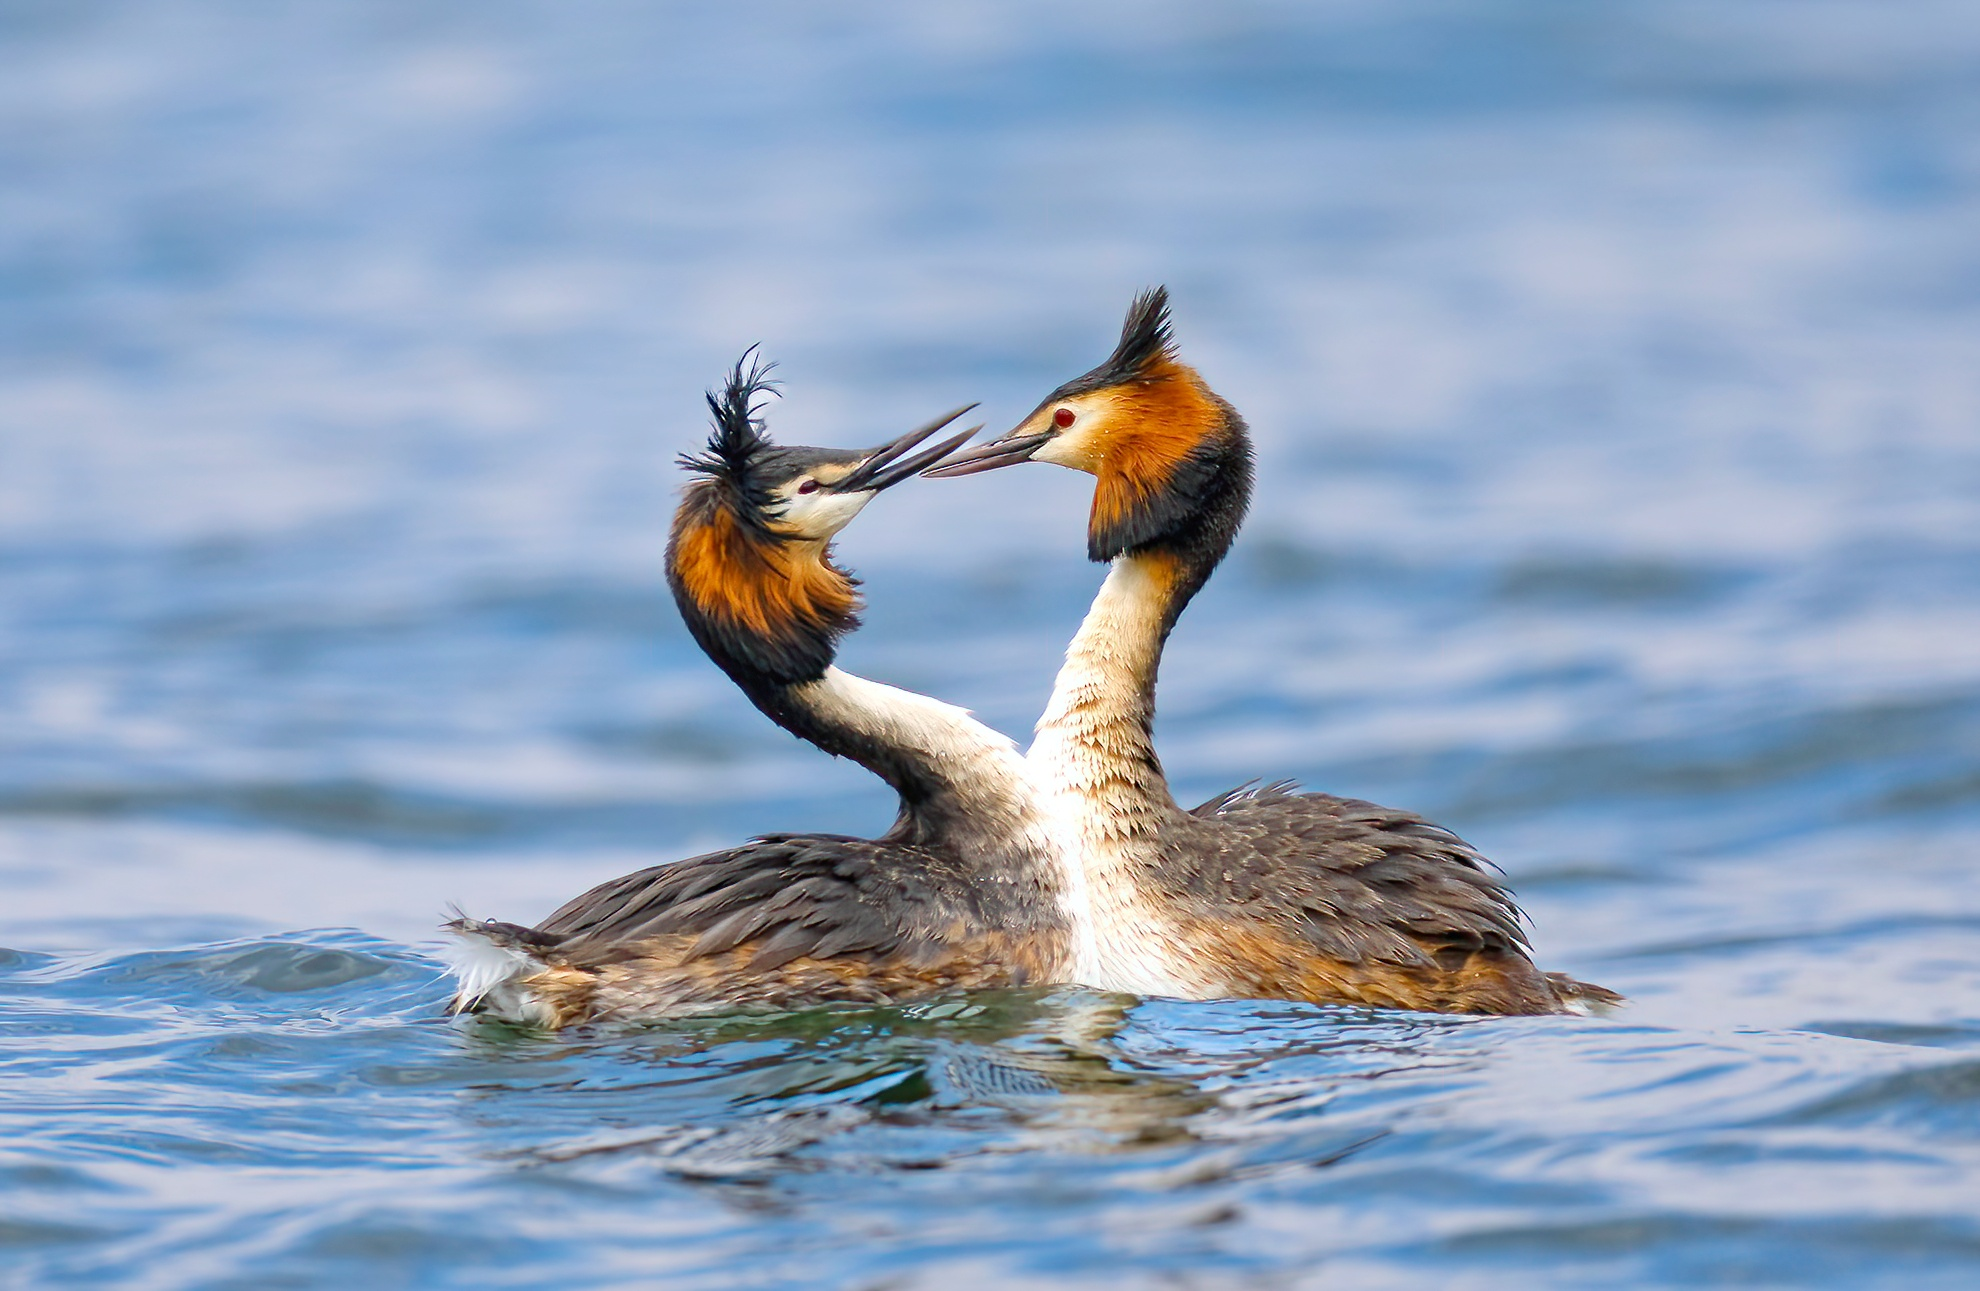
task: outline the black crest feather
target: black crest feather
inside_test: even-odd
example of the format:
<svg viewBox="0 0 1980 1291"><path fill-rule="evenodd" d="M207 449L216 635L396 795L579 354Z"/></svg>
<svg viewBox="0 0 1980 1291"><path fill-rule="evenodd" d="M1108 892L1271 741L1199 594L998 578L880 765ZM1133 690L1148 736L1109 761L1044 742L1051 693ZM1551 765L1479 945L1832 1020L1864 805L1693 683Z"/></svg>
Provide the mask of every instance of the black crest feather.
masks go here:
<svg viewBox="0 0 1980 1291"><path fill-rule="evenodd" d="M1126 314L1119 342L1114 352L1096 368L1059 388L1047 399L1063 398L1124 384L1143 378L1151 367L1160 362L1176 360L1166 286L1157 286L1143 291L1135 297Z"/></svg>
<svg viewBox="0 0 1980 1291"><path fill-rule="evenodd" d="M703 475L733 490L744 511L752 513L768 497L754 470L770 443L764 432L762 413L764 397L775 393L779 384L768 375L776 365L761 358L758 346L751 346L734 364L720 392L709 390L705 396L712 418L712 432L703 453L681 455L677 462L686 470Z"/></svg>
<svg viewBox="0 0 1980 1291"><path fill-rule="evenodd" d="M1131 304L1124 320L1120 341L1105 366L1121 374L1122 379L1141 372L1154 362L1175 359L1167 290L1165 286L1157 286L1140 292Z"/></svg>

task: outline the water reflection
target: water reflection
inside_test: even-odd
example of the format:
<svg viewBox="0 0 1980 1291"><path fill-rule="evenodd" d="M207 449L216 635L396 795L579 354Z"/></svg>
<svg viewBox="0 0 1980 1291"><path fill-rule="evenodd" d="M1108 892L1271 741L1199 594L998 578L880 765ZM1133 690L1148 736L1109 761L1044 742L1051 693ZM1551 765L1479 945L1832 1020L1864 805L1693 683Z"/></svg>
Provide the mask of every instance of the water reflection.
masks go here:
<svg viewBox="0 0 1980 1291"><path fill-rule="evenodd" d="M609 1053L612 1075L568 1081L533 1078L525 1088L480 1087L473 1115L507 1136L517 1124L544 1125L581 1111L585 1131L500 1153L538 1165L638 1154L652 1167L687 1178L762 1179L805 1164L798 1152L864 1130L854 1141L834 1144L832 1155L893 1169L933 1169L972 1154L1016 1151L1049 1141L1055 1150L1110 1151L1194 1139L1190 1119L1216 1104L1182 1079L1121 1068L1112 1040L1126 1023L1129 1001L1080 993L1002 992L889 1010L827 1009L800 1015L724 1019L603 1034L574 1046L561 1039L553 1052L576 1065ZM503 1054L532 1039L497 1021L464 1022L470 1054ZM704 1121L645 1124L639 1116L704 1106ZM654 1089L668 1090L664 1104L646 1097ZM547 1090L554 1094L543 1107L530 1104Z"/></svg>

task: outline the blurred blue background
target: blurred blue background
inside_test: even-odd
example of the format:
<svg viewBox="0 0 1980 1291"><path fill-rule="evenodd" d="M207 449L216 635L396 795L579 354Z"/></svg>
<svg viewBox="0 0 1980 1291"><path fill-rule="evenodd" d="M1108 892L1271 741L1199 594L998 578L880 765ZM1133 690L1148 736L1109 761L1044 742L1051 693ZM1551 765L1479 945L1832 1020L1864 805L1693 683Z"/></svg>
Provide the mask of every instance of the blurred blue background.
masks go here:
<svg viewBox="0 0 1980 1291"><path fill-rule="evenodd" d="M650 1275L729 1285L1295 1277L1325 1267L1327 1285L1819 1282L1968 1286L1980 1271L1980 879L1980 18L1968 4L1684 0L1155 4L6 3L0 25L0 943L17 947L11 1195L32 1213L6 1235L28 1276L134 1285L610 1285ZM700 1075L610 1042L484 1050L443 1023L428 953L443 906L528 921L598 879L772 828L883 829L890 796L770 727L694 652L659 578L680 453L704 434L700 392L759 340L788 384L770 425L786 442L869 444L969 398L997 430L1104 355L1135 289L1169 283L1183 352L1252 422L1263 463L1258 504L1229 564L1183 621L1164 670L1161 751L1185 798L1263 774L1424 810L1500 860L1533 916L1540 957L1635 998L1616 1024L1347 1022L1325 1010L1141 1005L1096 1060L1138 1098L1130 1133L1072 1093L1019 1092L992 1136L1003 1188L980 1194L953 1136L988 1096L951 1069L1010 1049L1000 1038L696 1039ZM965 704L1022 738L1100 572L1080 559L1087 481L1043 467L889 493L841 543L872 604L848 667ZM537 1171L530 1229L507 1156L647 1123L762 1135L760 1062L830 1125L742 1171L775 1202L754 1213L642 1151L608 1178ZM919 1107L931 1234L895 1231L878 1105ZM1300 1135L1375 1072L1402 1084L1362 1113L1387 1146L1339 1165ZM629 1063L678 1093L594 1106L543 1089L611 1089ZM460 1102L508 1088L524 1102L462 1128ZM868 1076L794 1077L809 1046ZM1185 1181L1216 1224L1178 1236ZM1030 1041L1068 1025L1051 1000Z"/></svg>

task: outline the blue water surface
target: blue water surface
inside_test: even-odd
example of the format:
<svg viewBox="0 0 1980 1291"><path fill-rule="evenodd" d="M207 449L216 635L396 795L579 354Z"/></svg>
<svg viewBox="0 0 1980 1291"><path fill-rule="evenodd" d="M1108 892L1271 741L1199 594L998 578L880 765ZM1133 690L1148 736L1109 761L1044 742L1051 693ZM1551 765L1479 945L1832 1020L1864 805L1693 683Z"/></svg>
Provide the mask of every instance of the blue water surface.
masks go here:
<svg viewBox="0 0 1980 1291"><path fill-rule="evenodd" d="M121 1288L1970 1287L1980 1284L1980 20L1971 4L1774 0L721 4L13 0L0 5L0 946L0 1285ZM1194 1005L1064 990L562 1036L446 1019L436 926L448 905L526 922L599 879L772 829L881 830L889 795L771 727L693 649L658 577L680 453L701 435L700 392L752 341L783 362L773 428L791 442L874 443L966 398L999 430L1102 355L1134 289L1169 283L1183 351L1251 420L1262 456L1259 498L1235 553L1178 629L1164 672L1160 747L1185 800L1264 774L1425 811L1499 859L1531 914L1539 958L1632 997L1613 1019L1453 1019L1252 1001ZM1099 573L1080 558L1087 481L1040 466L889 493L842 542L872 601L848 667L958 702L1022 736Z"/></svg>

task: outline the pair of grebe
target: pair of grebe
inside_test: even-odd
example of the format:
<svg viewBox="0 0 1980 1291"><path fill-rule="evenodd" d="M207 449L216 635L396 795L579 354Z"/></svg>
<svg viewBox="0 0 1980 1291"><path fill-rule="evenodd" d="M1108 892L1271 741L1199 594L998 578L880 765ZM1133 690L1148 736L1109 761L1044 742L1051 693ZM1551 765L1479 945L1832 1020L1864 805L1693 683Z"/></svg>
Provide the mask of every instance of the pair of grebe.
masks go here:
<svg viewBox="0 0 1980 1291"><path fill-rule="evenodd" d="M575 898L536 927L457 919L456 1007L547 1026L837 1002L896 1003L952 989L1058 984L1191 999L1270 998L1455 1013L1534 1014L1586 1011L1618 997L1533 965L1515 903L1482 856L1454 834L1407 812L1276 785L1229 791L1190 811L1173 801L1152 741L1155 680L1164 644L1180 614L1230 548L1249 502L1253 456L1243 418L1176 357L1163 289L1132 303L1116 350L1096 369L1059 387L1002 440L962 451L971 430L915 452L966 408L872 450L777 447L762 432L763 366L739 362L710 404L715 427L705 454L681 459L691 473L666 551L668 584L696 642L762 712L796 736L872 770L899 793L899 817L880 839L783 833L616 879ZM829 542L879 492L918 474L955 477L1029 461L1051 462L1095 475L1087 554L1112 567L1070 646L1028 755L960 709L835 668L837 641L858 626L855 581L833 562Z"/></svg>

